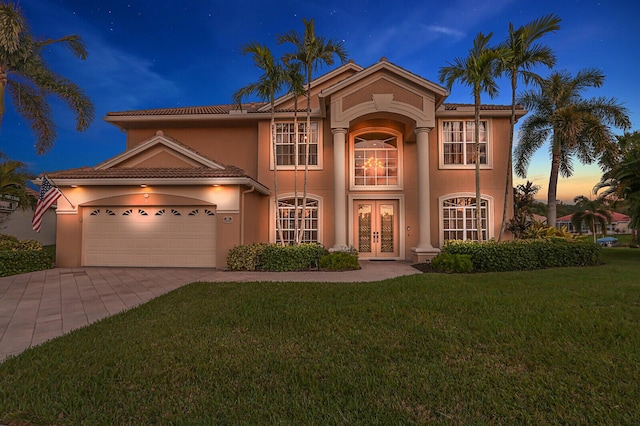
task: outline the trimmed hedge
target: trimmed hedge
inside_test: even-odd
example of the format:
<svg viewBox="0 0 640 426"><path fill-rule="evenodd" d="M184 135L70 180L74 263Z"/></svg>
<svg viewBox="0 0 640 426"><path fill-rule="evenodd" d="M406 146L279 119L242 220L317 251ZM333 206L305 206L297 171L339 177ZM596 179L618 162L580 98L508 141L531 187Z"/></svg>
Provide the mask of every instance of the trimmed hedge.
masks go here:
<svg viewBox="0 0 640 426"><path fill-rule="evenodd" d="M265 243L254 243L252 244L247 244L233 247L227 254L227 267L229 270L240 271L255 271L258 267L263 250L269 245Z"/></svg>
<svg viewBox="0 0 640 426"><path fill-rule="evenodd" d="M351 251L337 251L325 255L320 258L319 264L320 268L330 271L337 271L356 270L361 269L360 265L358 261L358 256L357 252Z"/></svg>
<svg viewBox="0 0 640 426"><path fill-rule="evenodd" d="M53 268L54 259L50 251L44 250L5 250L0 252L0 276L8 276Z"/></svg>
<svg viewBox="0 0 640 426"><path fill-rule="evenodd" d="M592 242L581 240L571 240L564 238L544 238L546 239L523 240L521 239L503 242L490 241L483 243L468 241L447 241L443 249L443 253L470 255L474 270L482 272L515 271L540 269L554 267L587 266L594 266L599 264L600 247Z"/></svg>
<svg viewBox="0 0 640 426"><path fill-rule="evenodd" d="M327 250L322 246L318 244L303 244L295 246L282 246L278 244L255 243L235 247L230 250L227 257L227 268L230 270L241 271L239 270L252 271L258 270L271 271L287 271L304 270L318 267L318 260L323 256L327 254Z"/></svg>
<svg viewBox="0 0 640 426"><path fill-rule="evenodd" d="M437 271L449 273L469 273L473 271L473 265L471 261L471 256L466 254L455 254L444 252L440 252L431 262L432 268Z"/></svg>
<svg viewBox="0 0 640 426"><path fill-rule="evenodd" d="M7 276L47 269L53 268L54 259L54 252L51 250L43 250L42 244L35 240L19 240L13 236L4 234L0 234L0 276Z"/></svg>
<svg viewBox="0 0 640 426"><path fill-rule="evenodd" d="M322 246L318 244L306 244L286 246L271 244L266 247L262 253L260 260L259 269L267 271L288 271L305 270L318 267L319 258L327 254L327 250Z"/></svg>

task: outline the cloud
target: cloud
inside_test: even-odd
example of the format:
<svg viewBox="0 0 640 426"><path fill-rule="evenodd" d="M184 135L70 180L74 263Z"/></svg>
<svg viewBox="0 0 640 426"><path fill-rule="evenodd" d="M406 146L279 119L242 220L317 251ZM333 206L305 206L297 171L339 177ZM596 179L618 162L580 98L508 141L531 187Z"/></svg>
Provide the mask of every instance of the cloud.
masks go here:
<svg viewBox="0 0 640 426"><path fill-rule="evenodd" d="M465 32L452 28L448 27L433 25L429 25L425 27L429 32L433 34L434 38L440 37L440 35L453 37L457 39L463 38L466 34Z"/></svg>
<svg viewBox="0 0 640 426"><path fill-rule="evenodd" d="M51 69L79 85L94 102L98 116L113 110L133 109L172 105L182 92L179 87L156 70L154 60L148 56L149 52L158 51L151 48L141 54L134 51L130 44L119 46L115 44L116 37L111 42L109 29L102 24L88 7L82 8L86 15L82 16L74 10L49 2L37 0L25 11L34 33L39 34L38 28L47 28L46 37L56 38L64 35L75 34L80 35L89 53L88 58L84 61L77 59L65 48L52 46L46 53L46 59Z"/></svg>
<svg viewBox="0 0 640 426"><path fill-rule="evenodd" d="M85 81L83 86L96 103L100 103L108 110L116 110L156 107L161 104L171 104L170 100L179 97L180 90L174 82L164 77L154 69L154 63L153 59L133 54L109 45L99 38L92 36L87 39L87 44L91 55L82 66L82 73L89 76L81 79Z"/></svg>

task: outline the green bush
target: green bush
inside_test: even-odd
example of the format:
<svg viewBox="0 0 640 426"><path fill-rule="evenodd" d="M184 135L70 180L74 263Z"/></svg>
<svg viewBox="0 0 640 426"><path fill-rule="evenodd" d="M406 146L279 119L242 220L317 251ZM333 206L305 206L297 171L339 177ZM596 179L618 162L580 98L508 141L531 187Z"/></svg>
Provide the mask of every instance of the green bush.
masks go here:
<svg viewBox="0 0 640 426"><path fill-rule="evenodd" d="M309 269L318 266L318 259L325 255L327 251L324 247L318 244L303 244L295 246L282 246L278 244L255 243L235 247L230 250L227 257L227 268L230 270L240 270L253 271L257 270L274 271L288 271Z"/></svg>
<svg viewBox="0 0 640 426"><path fill-rule="evenodd" d="M269 271L287 271L304 270L317 267L319 259L323 256L327 254L327 250L322 246L318 244L303 244L299 245L283 246L276 244L270 244L265 248L260 257L259 265L258 269Z"/></svg>
<svg viewBox="0 0 640 426"><path fill-rule="evenodd" d="M0 234L0 251L7 250L17 250L18 247L20 243L18 239L15 237L10 235Z"/></svg>
<svg viewBox="0 0 640 426"><path fill-rule="evenodd" d="M515 240L503 242L490 241L485 243L479 243L471 241L448 241L443 248L443 253L470 255L474 270L485 272L496 271L510 271L539 269L553 267L584 266L593 266L599 264L600 247L592 242L583 240L554 237L550 238L523 240Z"/></svg>
<svg viewBox="0 0 640 426"><path fill-rule="evenodd" d="M464 254L455 254L444 252L442 252L435 257L431 262L432 268L440 272L455 273L468 273L473 271L473 266L470 255Z"/></svg>
<svg viewBox="0 0 640 426"><path fill-rule="evenodd" d="M359 270L360 266L358 260L358 256L357 252L349 251L337 251L325 255L320 258L319 264L320 268L332 271Z"/></svg>
<svg viewBox="0 0 640 426"><path fill-rule="evenodd" d="M54 259L54 250L43 250L41 243L35 240L18 240L15 236L0 234L0 276L6 276L52 268Z"/></svg>
<svg viewBox="0 0 640 426"><path fill-rule="evenodd" d="M0 276L7 276L36 271L41 270L49 269L53 267L53 258L50 251L46 250L5 250L0 252Z"/></svg>
<svg viewBox="0 0 640 426"><path fill-rule="evenodd" d="M250 271L255 271L258 267L261 254L268 245L265 243L254 243L234 247L229 252L227 256L227 268L230 270L241 271L239 270Z"/></svg>

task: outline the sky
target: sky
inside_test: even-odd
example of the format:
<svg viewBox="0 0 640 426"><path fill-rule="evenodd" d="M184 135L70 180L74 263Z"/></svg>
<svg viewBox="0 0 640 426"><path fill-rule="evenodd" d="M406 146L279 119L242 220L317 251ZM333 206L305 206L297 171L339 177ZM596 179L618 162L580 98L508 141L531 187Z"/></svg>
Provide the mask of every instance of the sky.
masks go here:
<svg viewBox="0 0 640 426"><path fill-rule="evenodd" d="M82 62L61 46L52 45L44 56L51 69L78 84L92 100L96 109L96 119L86 132L76 132L72 113L59 101L51 99L58 135L54 148L44 155L37 155L34 148L34 138L26 122L17 116L10 103L0 128L0 150L11 159L23 161L34 174L97 164L122 152L125 146L125 135L118 128L103 121L106 112L154 108L224 104L232 102L232 94L239 88L256 81L261 72L254 67L251 57L241 55L242 46L254 41L267 45L278 57L292 49L289 45L277 45L277 35L291 31L304 32L302 18L314 18L317 35L343 41L351 60L365 68L385 57L391 62L438 84L438 70L457 57L465 57L477 33L493 33L492 41L496 44L505 39L510 22L517 27L551 12L562 19L561 30L540 40L553 49L557 57L556 70L566 70L573 75L585 68L597 68L606 75L605 85L585 92L584 97L613 97L627 108L634 130L640 130L640 29L637 18L640 13L640 3L636 0L464 0L435 1L375 0L276 0L246 1L193 0L18 0L33 33L44 38L58 38L72 33L81 36L89 52L88 60ZM558 199L570 203L576 195L588 195L601 176L597 165L585 166L576 161L574 177L559 180ZM534 156L525 179L515 178L516 184L529 180L542 187L537 198L546 200L550 161L547 147L543 147ZM470 88L455 84L446 103L473 103ZM500 79L500 95L493 99L483 96L482 103L510 105L510 82ZM336 66L322 68L316 76L332 70ZM537 69L538 74L549 75L549 69Z"/></svg>

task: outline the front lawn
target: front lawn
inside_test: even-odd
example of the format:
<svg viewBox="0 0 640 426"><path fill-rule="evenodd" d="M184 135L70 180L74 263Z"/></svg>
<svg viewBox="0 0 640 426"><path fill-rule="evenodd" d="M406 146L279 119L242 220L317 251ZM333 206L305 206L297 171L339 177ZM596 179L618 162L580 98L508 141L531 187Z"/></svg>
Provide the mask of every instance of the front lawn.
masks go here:
<svg viewBox="0 0 640 426"><path fill-rule="evenodd" d="M0 423L42 424L488 424L639 424L640 416L640 250L612 249L602 250L603 266L506 273L466 274L422 274L374 283L195 283L154 300L142 306L77 331L0 363Z"/></svg>

